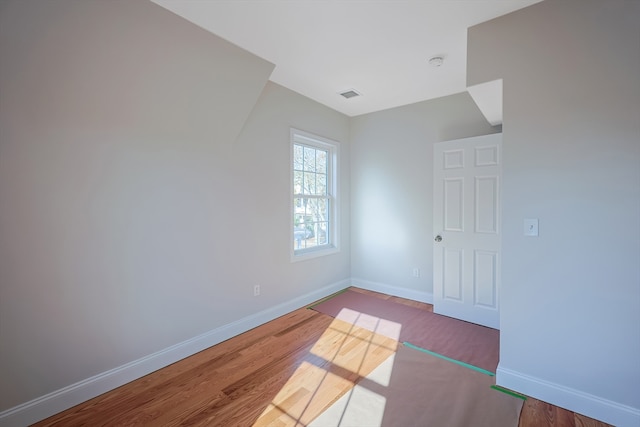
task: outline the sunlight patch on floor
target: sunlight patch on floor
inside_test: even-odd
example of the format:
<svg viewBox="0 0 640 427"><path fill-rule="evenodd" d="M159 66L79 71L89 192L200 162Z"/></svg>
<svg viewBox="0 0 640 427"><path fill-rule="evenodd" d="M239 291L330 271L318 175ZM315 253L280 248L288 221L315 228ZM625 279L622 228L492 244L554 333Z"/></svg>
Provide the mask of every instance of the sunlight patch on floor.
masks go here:
<svg viewBox="0 0 640 427"><path fill-rule="evenodd" d="M293 425L307 425L316 414L324 410L326 405L321 396L328 395L336 395L342 390L351 388L353 383L307 362L303 362L287 383L264 411L254 426Z"/></svg>
<svg viewBox="0 0 640 427"><path fill-rule="evenodd" d="M386 398L360 385L355 385L354 388L344 395L310 424L308 424L309 427L346 426L362 425L363 426L378 427L382 425L383 417L386 404ZM388 386L391 376L394 360L394 355L391 356L366 377L369 380L374 381L384 386Z"/></svg>
<svg viewBox="0 0 640 427"><path fill-rule="evenodd" d="M390 380L394 354L399 343L395 340L364 328L389 331L399 330L400 325L378 318L349 310L344 310L344 316L352 321L335 319L324 332L298 367L255 423L253 427L266 426L305 426L335 403L341 397L347 399L348 414L362 418L358 411L366 411L370 420L381 419L384 412L385 398L362 387L353 388L355 383L364 377L386 387ZM387 369L379 369L383 362ZM367 402L369 406L365 407L363 402ZM349 400L357 403L348 404Z"/></svg>
<svg viewBox="0 0 640 427"><path fill-rule="evenodd" d="M352 310L344 307L336 317L336 319L341 320L348 323L394 339L399 341L402 324L382 318Z"/></svg>
<svg viewBox="0 0 640 427"><path fill-rule="evenodd" d="M397 349L398 341L357 325L339 319L335 319L312 348L310 353L336 366L361 376L366 376L385 359ZM365 322L372 322L372 318L367 318Z"/></svg>

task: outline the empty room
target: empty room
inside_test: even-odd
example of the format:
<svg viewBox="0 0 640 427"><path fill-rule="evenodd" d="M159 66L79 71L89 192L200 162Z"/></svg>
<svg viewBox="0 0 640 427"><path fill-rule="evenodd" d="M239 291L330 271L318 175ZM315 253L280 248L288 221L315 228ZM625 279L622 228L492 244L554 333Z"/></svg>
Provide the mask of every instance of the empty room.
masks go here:
<svg viewBox="0 0 640 427"><path fill-rule="evenodd" d="M633 0L362 0L209 0L0 0L0 426L190 425L251 426L640 426L640 2Z"/></svg>

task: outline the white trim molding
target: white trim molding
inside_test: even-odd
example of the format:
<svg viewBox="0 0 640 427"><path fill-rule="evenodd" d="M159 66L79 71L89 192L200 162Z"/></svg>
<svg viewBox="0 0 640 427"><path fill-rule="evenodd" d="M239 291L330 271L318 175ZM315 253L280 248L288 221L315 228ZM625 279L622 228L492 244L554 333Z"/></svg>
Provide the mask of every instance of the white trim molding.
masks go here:
<svg viewBox="0 0 640 427"><path fill-rule="evenodd" d="M419 291L371 281L359 278L352 278L351 282L353 286L372 291L383 293L390 295L404 298L426 303L433 304L433 294L430 292Z"/></svg>
<svg viewBox="0 0 640 427"><path fill-rule="evenodd" d="M501 386L575 412L619 427L635 427L640 426L640 409L628 406L595 396L584 392L505 368L499 365L496 374L496 383Z"/></svg>
<svg viewBox="0 0 640 427"><path fill-rule="evenodd" d="M210 331L147 356L81 381L7 410L0 412L0 427L22 427L35 423L153 372L219 343L314 302L350 286L351 280L345 279L262 311L222 326Z"/></svg>

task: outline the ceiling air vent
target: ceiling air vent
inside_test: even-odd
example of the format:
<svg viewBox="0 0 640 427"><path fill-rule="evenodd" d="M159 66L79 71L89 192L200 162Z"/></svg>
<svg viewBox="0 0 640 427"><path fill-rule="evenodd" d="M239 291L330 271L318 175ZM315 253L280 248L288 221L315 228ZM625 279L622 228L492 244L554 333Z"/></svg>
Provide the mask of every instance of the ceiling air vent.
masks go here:
<svg viewBox="0 0 640 427"><path fill-rule="evenodd" d="M340 95L347 99L349 99L355 97L361 96L361 94L355 90L354 89L350 89L340 93Z"/></svg>

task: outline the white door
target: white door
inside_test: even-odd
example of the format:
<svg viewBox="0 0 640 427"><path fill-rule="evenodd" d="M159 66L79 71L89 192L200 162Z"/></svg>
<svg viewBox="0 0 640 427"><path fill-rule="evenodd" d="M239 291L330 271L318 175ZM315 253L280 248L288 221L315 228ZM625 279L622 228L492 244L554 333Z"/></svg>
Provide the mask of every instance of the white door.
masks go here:
<svg viewBox="0 0 640 427"><path fill-rule="evenodd" d="M500 248L501 172L501 155L502 133L442 142L434 144L434 312L490 327L499 329Z"/></svg>

